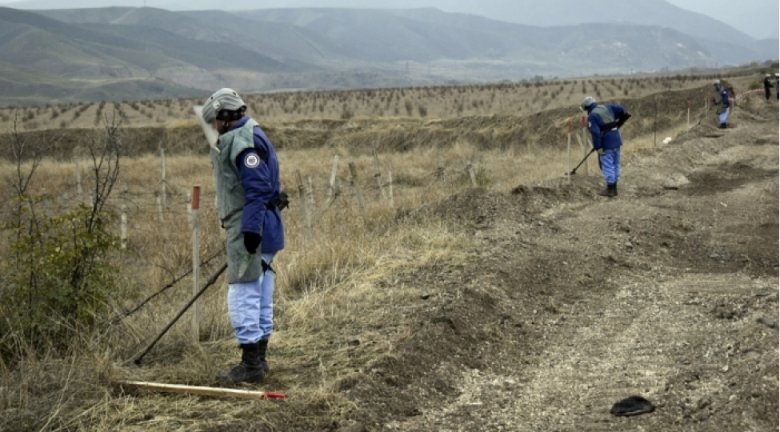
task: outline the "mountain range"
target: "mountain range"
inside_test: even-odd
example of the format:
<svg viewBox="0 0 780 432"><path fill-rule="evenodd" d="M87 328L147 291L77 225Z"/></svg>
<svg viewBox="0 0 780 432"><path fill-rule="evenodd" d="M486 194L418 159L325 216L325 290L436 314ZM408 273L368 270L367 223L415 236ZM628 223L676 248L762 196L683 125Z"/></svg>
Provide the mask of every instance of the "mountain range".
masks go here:
<svg viewBox="0 0 780 432"><path fill-rule="evenodd" d="M246 91L317 88L342 88L442 84L557 76L574 76L715 67L777 58L778 40L758 41L718 21L674 7L656 7L653 13L625 6L625 2L616 5L611 16L599 23L575 22L557 26L535 26L499 21L474 15L448 13L435 9L369 9L291 8L240 11L171 11L162 9L117 7L85 9L20 10L0 7L0 104L69 100L161 98L203 95L218 87L229 86ZM580 5L597 0L556 0L543 3L548 13L581 15L580 20L595 19ZM644 26L619 18L646 13ZM485 8L496 7L504 0L489 0ZM669 5L661 0L649 0L641 4Z"/></svg>
<svg viewBox="0 0 780 432"><path fill-rule="evenodd" d="M775 38L778 33L777 4L764 0L763 4L756 1L742 2L736 7L722 7L723 2L711 2L707 7L706 16L684 9L682 5L692 5L688 0L656 0L611 2L604 0L548 0L544 2L525 0L482 0L478 2L471 0L394 0L389 6L398 9L410 9L424 7L434 7L444 11L474 14L498 20L521 24L541 26L560 26L594 22L617 22L670 27L695 35L713 34L716 28L723 38L742 37L721 25L726 22L746 33ZM113 0L68 0L67 8L94 8L120 5L149 6L171 10L245 10L283 8L308 8L312 7L388 9L388 2L381 0L233 0L227 4L219 0L127 0L123 3ZM24 9L62 9L62 0L10 0L9 7Z"/></svg>

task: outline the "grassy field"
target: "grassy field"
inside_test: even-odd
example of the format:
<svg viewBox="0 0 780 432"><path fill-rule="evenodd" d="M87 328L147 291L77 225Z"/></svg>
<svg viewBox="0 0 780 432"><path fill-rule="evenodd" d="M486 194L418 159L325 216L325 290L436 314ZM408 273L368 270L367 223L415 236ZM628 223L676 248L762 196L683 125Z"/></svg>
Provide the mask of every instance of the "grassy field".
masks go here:
<svg viewBox="0 0 780 432"><path fill-rule="evenodd" d="M624 164L661 147L664 137L680 138L700 122L715 122L702 103L712 77L605 78L558 82L424 89L400 89L265 95L248 97L251 113L268 126L279 152L283 185L295 199L285 214L287 247L277 260L276 327L270 354L272 374L267 387L283 389L296 397L290 404L268 406L259 414L253 404L153 396L137 398L115 392L109 382L121 378L207 385L238 356L225 310L226 285L222 280L202 298L199 343L193 342L187 315L147 358L145 367L136 370L127 363L171 318L192 292L188 278L118 325L101 324L72 344L68 352L26 356L19 364L0 363L0 430L227 430L250 419L258 430L283 430L286 421L297 430L322 430L322 419L350 412L356 403L343 394L352 377L372 367L377 359L394 358L394 347L414 334L414 317L428 306L419 297L427 292L426 282L407 278L416 270L469 267L477 239L465 228L424 210L466 190L487 194L507 194L519 185L535 185L562 178L588 149L577 140L578 105L584 94L621 99L635 116L625 130ZM209 161L197 146L167 155L167 207L159 214L160 160L155 152L122 159L119 183L107 206L116 218L112 229L119 234L118 216L124 209L128 218L128 248L112 257L120 273L111 300L112 314L123 312L188 268L191 260L188 192L193 185L202 185L202 257L214 255L224 247L213 204L214 193ZM31 184L31 194L58 196L45 204L48 212L57 212L84 198L76 195L76 170L80 170L85 191L91 190L88 159L44 159ZM95 127L95 119L112 108L112 104L22 109L20 130ZM130 128L192 126L188 115L193 101L168 101L118 105ZM306 228L300 180L313 186L312 224ZM333 158L338 155L338 194L334 202L326 203ZM367 205L363 215L346 164L353 163L359 175L357 185ZM752 73L728 78L744 90L760 75ZM381 196L375 175L375 160L379 161L379 181L393 192L393 203ZM595 158L579 172L598 184ZM15 165L6 160L0 163L0 176L12 178ZM570 153L567 149L566 126L569 119L575 124ZM305 129L328 130L327 141L316 145L322 135L301 133ZM0 128L9 128L12 113L0 110ZM203 269L202 280L221 262L220 257ZM0 194L6 215L10 191ZM688 123L688 102L696 100Z"/></svg>

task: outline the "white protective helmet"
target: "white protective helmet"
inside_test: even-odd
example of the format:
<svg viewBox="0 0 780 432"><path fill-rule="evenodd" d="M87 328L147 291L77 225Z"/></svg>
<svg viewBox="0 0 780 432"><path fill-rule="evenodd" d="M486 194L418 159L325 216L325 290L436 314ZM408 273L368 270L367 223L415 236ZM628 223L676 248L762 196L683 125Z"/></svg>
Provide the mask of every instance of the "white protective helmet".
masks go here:
<svg viewBox="0 0 780 432"><path fill-rule="evenodd" d="M228 88L222 88L209 97L204 104L202 113L204 121L209 124L216 120L232 121L240 118L246 110L246 104L235 90Z"/></svg>
<svg viewBox="0 0 780 432"><path fill-rule="evenodd" d="M594 104L598 103L597 102L594 98L590 96L586 96L580 106L581 110L586 111L587 111L588 108Z"/></svg>

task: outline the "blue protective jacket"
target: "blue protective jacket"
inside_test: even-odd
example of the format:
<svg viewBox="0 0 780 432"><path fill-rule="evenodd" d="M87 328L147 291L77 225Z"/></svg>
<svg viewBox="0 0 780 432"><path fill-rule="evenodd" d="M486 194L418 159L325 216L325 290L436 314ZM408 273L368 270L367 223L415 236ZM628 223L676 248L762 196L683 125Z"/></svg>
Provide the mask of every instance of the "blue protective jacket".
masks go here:
<svg viewBox="0 0 780 432"><path fill-rule="evenodd" d="M716 107L716 113L720 115L726 112L731 106L728 88L724 85L720 85L716 84L714 87L713 101Z"/></svg>
<svg viewBox="0 0 780 432"><path fill-rule="evenodd" d="M279 163L274 147L262 129L257 125L253 130L254 144L254 149L248 149L244 151L236 158L235 163L239 170L241 181L245 194L245 204L243 210L241 225L241 232L249 232L262 234L261 253L276 253L284 248L284 230L280 210L276 207L268 208L268 203L279 196L281 189ZM250 118L245 116L234 124L231 130L243 127Z"/></svg>
<svg viewBox="0 0 780 432"><path fill-rule="evenodd" d="M613 149L621 147L622 143L622 139L618 129L615 127L610 127L609 123L613 123L619 118L626 114L625 110L621 105L615 104L593 104L587 108L588 116L588 127L591 133L593 146L594 149Z"/></svg>
<svg viewBox="0 0 780 432"><path fill-rule="evenodd" d="M728 108L730 107L730 99L728 89L724 87L725 88L722 88L720 92L721 98L721 104L722 102L723 107Z"/></svg>

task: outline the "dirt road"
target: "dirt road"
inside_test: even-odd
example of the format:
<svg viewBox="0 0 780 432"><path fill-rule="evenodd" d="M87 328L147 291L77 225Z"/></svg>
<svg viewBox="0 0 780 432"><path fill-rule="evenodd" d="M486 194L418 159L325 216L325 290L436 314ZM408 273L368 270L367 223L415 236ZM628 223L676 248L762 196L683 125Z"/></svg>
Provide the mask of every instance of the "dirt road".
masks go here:
<svg viewBox="0 0 780 432"><path fill-rule="evenodd" d="M428 268L406 276L409 281L433 293L426 313L409 316L411 337L398 347L396 354L380 360L366 369L364 378L345 390L357 407L333 428L340 430L465 431L619 431L634 430L657 431L766 431L778 428L778 136L776 107L753 104L737 112L728 131L702 125L658 151L630 158L621 180L619 198L611 200L596 196L598 178L574 177L570 186L564 179L537 187L519 187L510 196L475 189L437 204L425 211L467 227L481 240L469 268ZM618 419L608 413L613 403L631 395L643 395L658 406L653 414Z"/></svg>

